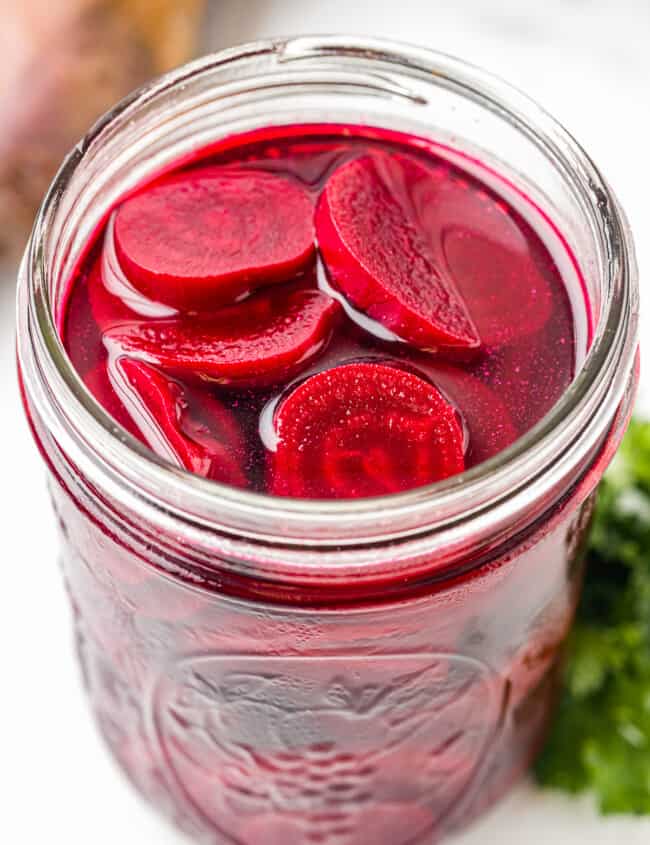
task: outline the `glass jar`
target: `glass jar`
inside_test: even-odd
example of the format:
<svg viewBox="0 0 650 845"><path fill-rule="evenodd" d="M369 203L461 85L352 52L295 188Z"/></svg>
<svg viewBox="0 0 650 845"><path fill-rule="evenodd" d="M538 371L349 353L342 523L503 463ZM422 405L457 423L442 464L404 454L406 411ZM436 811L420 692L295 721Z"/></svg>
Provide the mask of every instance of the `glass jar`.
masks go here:
<svg viewBox="0 0 650 845"><path fill-rule="evenodd" d="M258 42L202 59L135 93L99 122L67 158L40 212L20 273L18 351L25 406L46 464L62 539L64 572L73 608L79 654L92 707L109 747L139 790L187 831L210 843L307 843L395 845L433 842L491 805L526 768L541 743L556 691L560 654L579 594L584 546L597 485L628 423L637 380L637 279L630 233L615 197L587 156L567 133L527 98L484 72L427 50L359 37L321 37ZM544 420L507 450L458 478L380 499L320 502L273 498L205 481L164 463L114 424L83 386L65 354L57 332L72 268L116 201L143 181L216 141L263 126L331 122L383 127L430 139L497 172L547 216L562 234L584 277L594 330L589 352L571 388Z"/></svg>

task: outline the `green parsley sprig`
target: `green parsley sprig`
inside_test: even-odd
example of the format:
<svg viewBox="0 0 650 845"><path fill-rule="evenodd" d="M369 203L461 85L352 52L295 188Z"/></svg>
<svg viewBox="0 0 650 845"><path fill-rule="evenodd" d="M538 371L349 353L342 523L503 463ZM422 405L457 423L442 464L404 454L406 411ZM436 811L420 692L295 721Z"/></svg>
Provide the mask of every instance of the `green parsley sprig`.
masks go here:
<svg viewBox="0 0 650 845"><path fill-rule="evenodd" d="M590 544L584 592L570 641L564 691L549 739L535 767L539 783L574 793L593 791L603 813L650 813L650 423L633 421L618 453L601 486Z"/></svg>

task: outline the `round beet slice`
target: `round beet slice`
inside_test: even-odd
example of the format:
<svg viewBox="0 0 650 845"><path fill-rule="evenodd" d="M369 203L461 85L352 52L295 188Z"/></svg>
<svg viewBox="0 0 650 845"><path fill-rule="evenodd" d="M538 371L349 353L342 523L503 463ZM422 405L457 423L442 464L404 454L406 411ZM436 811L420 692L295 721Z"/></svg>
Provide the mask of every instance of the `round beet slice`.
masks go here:
<svg viewBox="0 0 650 845"><path fill-rule="evenodd" d="M440 480L464 470L463 430L456 410L433 385L412 373L389 364L365 362L355 362L332 368L309 377L287 395L278 406L273 420L277 435L277 450L270 454L269 490L276 495L315 498L355 498L394 493Z"/></svg>
<svg viewBox="0 0 650 845"><path fill-rule="evenodd" d="M122 268L133 285L151 299L184 310L210 309L233 302L257 287L289 279L308 264L314 252L313 203L305 189L295 182L273 173L244 169L207 167L169 176L128 199L118 208L114 220L115 247Z"/></svg>
<svg viewBox="0 0 650 845"><path fill-rule="evenodd" d="M476 350L482 344L467 303L436 253L425 231L419 223L415 205L421 182L431 182L432 174L416 162L404 156L373 152L341 166L329 179L317 207L316 224L318 245L333 282L355 306L408 342L425 349L448 347L458 350Z"/></svg>
<svg viewBox="0 0 650 845"><path fill-rule="evenodd" d="M209 317L184 317L151 321L134 321L117 326L104 334L104 342L111 356L124 355L147 360L184 378L191 377L202 381L210 380L223 385L257 388L280 382L297 374L318 356L330 340L335 322L340 313L340 304L319 291L291 285L259 293L242 303L222 309Z"/></svg>
<svg viewBox="0 0 650 845"><path fill-rule="evenodd" d="M247 486L247 479L241 467L245 450L244 440L230 412L208 394L188 393L178 384L153 367L141 361L123 357L108 364L113 387L148 446L157 454L190 471L207 478L241 487Z"/></svg>

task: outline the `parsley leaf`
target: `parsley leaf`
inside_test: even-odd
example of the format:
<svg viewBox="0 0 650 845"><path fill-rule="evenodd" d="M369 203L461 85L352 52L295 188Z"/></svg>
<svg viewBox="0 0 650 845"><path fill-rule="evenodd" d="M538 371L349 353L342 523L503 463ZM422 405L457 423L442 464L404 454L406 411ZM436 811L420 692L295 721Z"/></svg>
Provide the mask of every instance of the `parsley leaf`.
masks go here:
<svg viewBox="0 0 650 845"><path fill-rule="evenodd" d="M650 813L650 423L633 421L618 453L601 486L589 549L585 588L569 644L564 690L548 740L534 770L540 784L575 793L592 790L603 813Z"/></svg>

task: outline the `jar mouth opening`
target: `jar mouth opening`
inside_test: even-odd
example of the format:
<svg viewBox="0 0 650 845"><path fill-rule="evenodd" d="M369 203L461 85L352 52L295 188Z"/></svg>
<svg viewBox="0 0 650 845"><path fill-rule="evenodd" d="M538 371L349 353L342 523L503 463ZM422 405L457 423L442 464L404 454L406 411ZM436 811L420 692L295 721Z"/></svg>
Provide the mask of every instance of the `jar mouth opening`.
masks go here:
<svg viewBox="0 0 650 845"><path fill-rule="evenodd" d="M467 519L486 520L500 502L519 496L521 508L553 489L574 470L579 458L602 441L623 398L635 355L638 305L635 262L630 232L617 200L586 153L562 127L527 97L493 76L446 55L385 40L330 35L259 42L206 57L164 77L132 95L99 121L65 161L41 208L24 261L18 316L36 352L30 364L19 340L20 367L29 383L39 382L34 406L62 450L92 483L147 518L157 513L229 535L285 545L311 543L330 547L381 542L454 526ZM69 259L70 243L63 252L51 242L55 231L62 240L66 233L65 213L74 213L78 198L70 195L71 185L98 143L117 136L123 126L139 114L150 115L166 96L186 97L185 111L207 94L192 83L225 68L233 68L231 80L211 89L213 98L256 94L250 79L268 69L281 75L277 86L299 84L305 73L352 93L361 85L385 86L384 96L417 100L426 97L426 86L446 86L515 126L549 158L581 200L600 246L605 280L601 307L588 355L567 392L537 425L499 454L458 476L399 494L343 501L282 498L229 487L172 467L116 425L86 389L67 356L57 329L51 293L51 275ZM176 119L182 112L176 99Z"/></svg>

